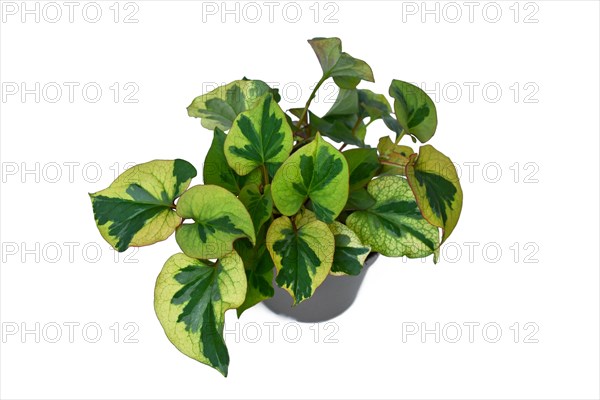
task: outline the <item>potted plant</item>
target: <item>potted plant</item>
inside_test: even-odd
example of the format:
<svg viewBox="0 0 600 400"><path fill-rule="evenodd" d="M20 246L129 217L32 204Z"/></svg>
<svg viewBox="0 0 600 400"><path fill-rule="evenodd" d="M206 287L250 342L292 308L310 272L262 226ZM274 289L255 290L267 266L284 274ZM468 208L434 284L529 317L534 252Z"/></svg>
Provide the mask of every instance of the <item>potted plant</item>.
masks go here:
<svg viewBox="0 0 600 400"><path fill-rule="evenodd" d="M453 162L431 145L423 145L416 151L399 141L406 137L425 144L434 134L438 122L434 103L419 87L394 79L389 87L393 108L384 95L356 87L362 81L375 82L371 68L363 61L343 52L338 38L316 38L309 41L321 65L322 75L303 109L281 110L278 92L259 80L240 79L195 98L187 109L190 116L200 118L202 126L214 132L203 170L204 185L189 186L197 171L187 160L156 160L134 166L120 175L107 189L90 194L95 220L101 235L119 252L133 246L146 246L166 239L173 234L182 252L169 257L156 281L154 308L169 340L183 353L227 375L229 356L223 337L224 313L235 308L238 315L274 294L273 282L288 292L296 305L311 297L329 275L357 275L371 251L392 257L420 258L433 254L436 262L440 247L456 226L462 208L462 192ZM320 118L309 110L319 86L330 77L340 87L339 95L329 111ZM376 149L364 144L368 125L380 119L395 135L382 137ZM331 142L340 143L339 150Z"/></svg>

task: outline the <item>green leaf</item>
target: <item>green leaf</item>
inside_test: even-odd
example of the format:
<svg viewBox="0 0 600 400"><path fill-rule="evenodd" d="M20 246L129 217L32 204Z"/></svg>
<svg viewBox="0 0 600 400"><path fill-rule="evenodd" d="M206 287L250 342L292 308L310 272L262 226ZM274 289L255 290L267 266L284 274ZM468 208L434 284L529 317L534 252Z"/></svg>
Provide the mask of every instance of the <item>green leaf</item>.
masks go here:
<svg viewBox="0 0 600 400"><path fill-rule="evenodd" d="M366 89L357 90L358 101L361 118L369 117L371 122L381 118L391 113L391 107L384 95L375 93Z"/></svg>
<svg viewBox="0 0 600 400"><path fill-rule="evenodd" d="M177 204L177 214L183 218L192 218L194 222L181 225L176 231L176 240L180 247L187 256L202 259L212 259L219 258L232 251L234 241L239 238L246 237L253 243L255 242L255 232L251 218L243 204L231 193L225 189L214 185L199 185L191 188L182 195Z"/></svg>
<svg viewBox="0 0 600 400"><path fill-rule="evenodd" d="M348 166L346 160L340 152L324 140L318 134L312 142L301 148L288 158L275 175L272 184L272 194L275 205L282 214L289 216L296 214L307 199L311 199L313 209L319 220L330 223L339 215L347 201L349 186Z"/></svg>
<svg viewBox="0 0 600 400"><path fill-rule="evenodd" d="M425 143L434 135L437 125L437 114L435 105L430 97L420 88L409 83L398 80L393 80L388 92L395 100L394 107L396 118L401 127L408 133L417 138L420 142Z"/></svg>
<svg viewBox="0 0 600 400"><path fill-rule="evenodd" d="M347 210L358 210L368 208L376 202L368 193L364 186L375 176L381 167L378 157L376 149L368 148L362 149L354 149L348 150L343 153L348 163L349 171L349 175L350 191L347 203L344 208Z"/></svg>
<svg viewBox="0 0 600 400"><path fill-rule="evenodd" d="M391 112L391 108L387 100L384 95L378 94L366 89L340 89L335 101L330 110L324 116L324 118L336 116L343 116L354 115L361 119L369 117L371 122L389 115Z"/></svg>
<svg viewBox="0 0 600 400"><path fill-rule="evenodd" d="M421 214L410 187L405 178L398 176L388 176L375 179L367 187L369 194L377 201L373 206L363 211L356 211L347 218L346 225L355 232L364 244L370 246L372 251L388 256L395 257L406 256L410 258L419 258L432 254L439 246L439 233L437 228L426 221Z"/></svg>
<svg viewBox="0 0 600 400"><path fill-rule="evenodd" d="M363 80L374 82L373 72L366 62L355 58L342 51L342 46L340 38L315 38L308 41L318 58L325 78L332 77L338 86L345 89L354 89L362 79Z"/></svg>
<svg viewBox="0 0 600 400"><path fill-rule="evenodd" d="M389 137L382 137L379 141L377 148L381 160L397 165L384 164L381 171L381 175L405 175L405 166L408 164L409 158L414 152L409 146L395 144Z"/></svg>
<svg viewBox="0 0 600 400"><path fill-rule="evenodd" d="M233 122L238 114L253 107L257 100L266 93L272 93L272 89L265 83L259 80L235 80L234 81L195 98L187 109L189 117L201 118L201 123L204 128L212 130L217 127L225 131L231 128Z"/></svg>
<svg viewBox="0 0 600 400"><path fill-rule="evenodd" d="M396 138L400 138L403 133L403 128L393 116L389 114L387 114L382 117L385 124L389 129L396 133ZM412 141L415 141L414 137Z"/></svg>
<svg viewBox="0 0 600 400"><path fill-rule="evenodd" d="M361 147L365 146L364 140L366 133L366 125L361 121L359 121L357 115L342 115L330 116L323 118L318 117L309 111L309 118L311 127L314 132L319 132L324 136L328 137L336 142L340 142Z"/></svg>
<svg viewBox="0 0 600 400"><path fill-rule="evenodd" d="M406 175L422 214L430 223L443 229L442 243L449 237L458 222L462 207L463 195L458 176L454 165L450 159L430 145L420 147L419 154L410 155L410 161L406 167Z"/></svg>
<svg viewBox="0 0 600 400"><path fill-rule="evenodd" d="M236 119L225 141L225 155L229 164L238 175L245 175L258 167L265 166L269 172L275 171L288 156L293 148L293 137L292 130L287 121L286 116L277 103L273 100L271 95L265 95L254 108L240 114Z"/></svg>
<svg viewBox="0 0 600 400"><path fill-rule="evenodd" d="M239 194L241 189L247 184L262 184L262 172L258 168L245 176L240 176L228 165L224 152L224 146L226 135L221 129L215 128L213 140L206 157L203 169L204 184L220 186L237 195Z"/></svg>
<svg viewBox="0 0 600 400"><path fill-rule="evenodd" d="M370 118L369 123L381 118L393 118L389 116L391 109L386 99L383 95L377 94L369 90L340 89L335 102L329 111L321 118L309 113L311 124L314 131L318 131L323 135L329 137L337 142L343 142L361 147L365 147L366 126L363 120L368 117Z"/></svg>
<svg viewBox="0 0 600 400"><path fill-rule="evenodd" d="M304 108L292 108L288 110L291 114L297 118L301 118L302 114L303 114Z"/></svg>
<svg viewBox="0 0 600 400"><path fill-rule="evenodd" d="M348 115L357 114L359 110L358 106L359 104L359 95L357 89L340 89L340 90L336 99L330 110L323 117L342 115Z"/></svg>
<svg viewBox="0 0 600 400"><path fill-rule="evenodd" d="M234 247L242 259L244 264L247 282L247 290L245 299L242 305L238 307L237 312L239 318L245 310L246 310L266 299L271 298L274 294L273 282L274 270L274 265L266 246L266 234L269 224L265 224L261 229L257 235L257 243L253 246L251 242L247 239L240 239L234 243Z"/></svg>
<svg viewBox="0 0 600 400"><path fill-rule="evenodd" d="M347 203L344 210L363 210L371 207L375 204L375 200L368 192L366 188L360 188L350 192Z"/></svg>
<svg viewBox="0 0 600 400"><path fill-rule="evenodd" d="M253 222L255 230L257 234L264 223L270 219L273 211L273 202L271 194L271 186L267 184L264 188L264 193L261 193L258 184L250 184L245 186L240 193L239 198L249 212Z"/></svg>
<svg viewBox="0 0 600 400"><path fill-rule="evenodd" d="M334 236L326 224L316 219L299 226L294 226L288 217L282 216L272 223L267 234L267 246L277 270L276 283L291 294L296 305L311 296L317 287L324 281L330 271L332 265L334 248Z"/></svg>
<svg viewBox="0 0 600 400"><path fill-rule="evenodd" d="M351 76L338 76L333 78L333 79L337 86L343 89L354 89L357 87L361 80L360 78ZM361 64L356 65L357 68L361 68L365 67L370 69L367 64L361 61Z"/></svg>
<svg viewBox="0 0 600 400"><path fill-rule="evenodd" d="M364 61L353 57L346 53L342 53L335 66L330 71L329 75L334 78L335 83L341 88L348 89L353 89L359 84L362 79L370 82L374 82L374 78L373 73L369 65Z"/></svg>
<svg viewBox="0 0 600 400"><path fill-rule="evenodd" d="M246 280L242 260L234 251L214 263L191 258L181 253L170 256L156 280L154 306L156 314L169 340L184 354L200 362L213 367L226 376L228 372L229 356L223 336L225 311L239 307L244 300L246 289Z"/></svg>
<svg viewBox="0 0 600 400"><path fill-rule="evenodd" d="M372 148L364 148L360 149L354 149L348 150L342 153L346 159L348 164L350 190L352 191L364 186L376 175L380 167L380 165L377 150Z"/></svg>
<svg viewBox="0 0 600 400"><path fill-rule="evenodd" d="M317 56L322 69L324 73L329 72L337 63L342 53L342 44L340 38L315 38L308 41Z"/></svg>
<svg viewBox="0 0 600 400"><path fill-rule="evenodd" d="M181 222L181 218L172 210L175 200L189 186L191 179L197 175L196 169L186 161L177 159L175 160L157 160L137 165L126 170L107 188L96 193L90 194L95 220L101 234L108 243L117 250L122 252L131 246L145 246L164 240L170 236Z"/></svg>
<svg viewBox="0 0 600 400"><path fill-rule="evenodd" d="M319 131L324 135L330 137L338 142L343 142L363 147L365 146L364 141L366 133L366 126L363 120L368 117L370 118L369 123L381 118L390 118L391 108L385 96L373 92L365 89L358 90L354 89L340 89L335 102L329 111L321 119L311 114L311 123L315 125L315 129Z"/></svg>
<svg viewBox="0 0 600 400"><path fill-rule="evenodd" d="M330 273L333 275L359 275L366 258L370 251L369 247L362 244L356 233L342 223L336 221L332 224L328 226L334 235L335 243L335 249L333 262Z"/></svg>

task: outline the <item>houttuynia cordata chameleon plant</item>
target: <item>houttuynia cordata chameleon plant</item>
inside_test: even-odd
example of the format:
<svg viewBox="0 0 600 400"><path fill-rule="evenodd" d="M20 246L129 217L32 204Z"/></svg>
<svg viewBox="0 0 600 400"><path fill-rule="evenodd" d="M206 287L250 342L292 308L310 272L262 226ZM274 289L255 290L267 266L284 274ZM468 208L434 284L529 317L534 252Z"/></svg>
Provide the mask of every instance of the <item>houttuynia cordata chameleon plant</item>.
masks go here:
<svg viewBox="0 0 600 400"><path fill-rule="evenodd" d="M344 52L338 38L316 38L309 41L321 65L322 75L304 108L284 111L279 105L280 95L261 80L240 79L195 98L187 110L190 116L201 119L201 125L212 132L213 138L203 168L204 185L189 186L197 172L193 165L181 159L152 161L126 169L108 188L90 195L96 223L102 236L119 252L133 246L146 246L166 239L174 233L181 252L168 258L156 281L154 307L169 340L183 353L228 375L229 355L223 336L225 311L237 308L237 315L274 294L273 282L288 291L296 304L308 299L329 275L358 275L370 251L393 257L421 258L431 255L437 261L440 246L456 227L462 207L462 192L453 162L430 144L421 145L417 151L400 141L405 137L425 144L433 137L438 123L435 105L424 91L409 83L393 79L389 88L393 107L384 95L356 87L362 81L375 82L370 65ZM309 108L319 87L331 77L339 89L339 95L325 116L316 116ZM368 126L380 119L393 135L382 137L376 149L364 144Z"/></svg>

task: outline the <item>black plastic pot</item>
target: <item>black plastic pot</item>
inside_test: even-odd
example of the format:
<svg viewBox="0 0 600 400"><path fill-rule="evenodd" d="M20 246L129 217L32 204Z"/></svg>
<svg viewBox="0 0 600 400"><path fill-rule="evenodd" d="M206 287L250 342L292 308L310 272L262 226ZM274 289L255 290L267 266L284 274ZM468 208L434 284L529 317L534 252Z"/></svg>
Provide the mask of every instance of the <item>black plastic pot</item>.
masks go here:
<svg viewBox="0 0 600 400"><path fill-rule="evenodd" d="M277 314L284 315L300 322L323 322L339 316L351 306L356 298L363 280L369 268L375 261L378 257L380 253L369 253L360 274L356 276L328 276L323 283L316 289L314 294L310 298L295 306L292 306L293 302L292 298L289 293L275 284L275 293L273 297L263 302L266 307Z"/></svg>

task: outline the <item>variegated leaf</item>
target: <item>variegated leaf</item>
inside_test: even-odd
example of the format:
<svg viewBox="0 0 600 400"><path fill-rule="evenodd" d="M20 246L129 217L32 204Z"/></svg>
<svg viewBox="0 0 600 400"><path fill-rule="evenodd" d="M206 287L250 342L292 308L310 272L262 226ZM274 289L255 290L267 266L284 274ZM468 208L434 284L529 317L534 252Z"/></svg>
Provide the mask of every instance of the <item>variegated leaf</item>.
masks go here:
<svg viewBox="0 0 600 400"><path fill-rule="evenodd" d="M237 239L244 237L255 243L255 231L250 215L240 200L227 190L215 185L199 185L191 188L182 195L177 204L177 213L183 218L192 218L194 223L185 223L177 228L176 239L180 247L187 256L200 259L215 259L231 252L233 248L233 242Z"/></svg>
<svg viewBox="0 0 600 400"><path fill-rule="evenodd" d="M262 173L258 168L244 176L240 176L228 165L224 152L224 146L226 135L221 129L215 127L213 140L211 146L208 151L205 160L203 168L203 174L204 184L208 185L210 184L220 186L237 195L245 185L253 183L258 184L262 184Z"/></svg>
<svg viewBox="0 0 600 400"><path fill-rule="evenodd" d="M358 275L370 251L369 247L364 245L354 231L338 221L335 221L328 226L334 235L335 245L334 257L331 272L332 275Z"/></svg>
<svg viewBox="0 0 600 400"><path fill-rule="evenodd" d="M204 128L212 130L218 128L225 131L231 128L233 122L240 113L252 107L261 96L271 91L270 87L265 83L259 80L248 80L247 79L234 81L195 98L187 108L189 117L201 118L201 123Z"/></svg>
<svg viewBox="0 0 600 400"><path fill-rule="evenodd" d="M177 159L175 160L157 160L137 165L126 170L107 188L96 193L90 194L95 219L99 230L106 241L118 251L124 251L131 246L145 246L164 240L170 236L181 222L181 218L174 212L174 200L186 190L192 179L197 173L195 168L186 161Z"/></svg>
<svg viewBox="0 0 600 400"><path fill-rule="evenodd" d="M372 251L378 252L386 256L396 257L405 256L412 258L425 257L435 252L439 246L439 235L438 228L428 223L421 214L410 187L405 178L398 176L387 176L374 179L368 186L368 193L377 201L370 208L352 213L346 220L346 225L356 233L363 243L371 247Z"/></svg>
<svg viewBox="0 0 600 400"><path fill-rule="evenodd" d="M340 152L324 140L318 133L314 140L297 151L285 161L274 177L271 190L275 206L284 215L290 216L296 214L307 199L311 200L312 207L318 219L327 223L331 223L343 209L347 201L349 188L348 166L345 158Z"/></svg>
<svg viewBox="0 0 600 400"><path fill-rule="evenodd" d="M456 168L450 159L430 145L421 146L418 154L412 154L406 168L406 175L422 214L430 223L443 229L442 243L449 237L458 222L462 208L463 194Z"/></svg>
<svg viewBox="0 0 600 400"><path fill-rule="evenodd" d="M326 224L318 220L302 221L298 218L294 223L287 216L282 216L272 223L267 234L267 246L277 270L276 283L290 293L294 300L294 305L312 296L315 290L325 279L330 271L333 260L335 241L332 233Z"/></svg>
<svg viewBox="0 0 600 400"><path fill-rule="evenodd" d="M389 94L395 99L394 108L396 119L405 132L417 138L421 143L425 143L434 135L437 125L437 113L435 105L431 98L420 88L410 83L398 80L393 80L389 89Z"/></svg>
<svg viewBox="0 0 600 400"><path fill-rule="evenodd" d="M168 338L181 352L198 361L213 367L226 376L228 372L229 354L223 336L225 310L237 308L244 301L246 290L246 280L242 261L236 252L231 252L215 263L191 258L181 253L171 256L165 264L157 279L154 294L154 306L156 314Z"/></svg>
<svg viewBox="0 0 600 400"><path fill-rule="evenodd" d="M246 175L257 168L266 168L272 176L275 171L290 154L293 144L293 137L292 130L287 121L285 114L269 93L262 97L253 108L240 114L236 119L225 141L225 155L230 166L239 175Z"/></svg>

